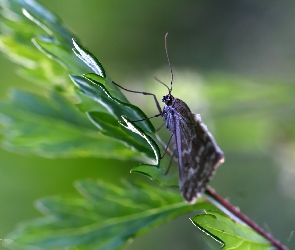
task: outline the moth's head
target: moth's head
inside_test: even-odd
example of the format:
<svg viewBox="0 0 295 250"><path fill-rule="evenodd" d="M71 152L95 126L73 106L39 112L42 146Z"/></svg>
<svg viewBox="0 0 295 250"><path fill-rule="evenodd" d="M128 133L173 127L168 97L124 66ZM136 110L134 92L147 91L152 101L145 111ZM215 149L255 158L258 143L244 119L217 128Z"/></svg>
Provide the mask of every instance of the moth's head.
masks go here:
<svg viewBox="0 0 295 250"><path fill-rule="evenodd" d="M164 96L163 95L162 102L164 103L168 106L171 106L173 102L174 98L170 93L168 94Z"/></svg>

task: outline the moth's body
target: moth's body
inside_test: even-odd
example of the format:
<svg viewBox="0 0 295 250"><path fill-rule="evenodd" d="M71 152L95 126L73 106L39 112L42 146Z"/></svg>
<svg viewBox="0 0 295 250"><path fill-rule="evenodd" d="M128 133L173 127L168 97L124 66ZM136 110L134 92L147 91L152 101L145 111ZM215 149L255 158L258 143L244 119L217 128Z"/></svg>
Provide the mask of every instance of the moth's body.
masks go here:
<svg viewBox="0 0 295 250"><path fill-rule="evenodd" d="M175 153L178 159L179 175L179 186L183 197L187 202L192 203L204 192L208 182L214 173L217 166L224 161L223 153L215 142L213 137L208 131L205 125L203 124L199 115L192 113L186 103L179 99L173 97L170 93L163 97L162 102L166 104L162 112L162 116L166 124L167 129L171 132L174 140L174 145Z"/></svg>

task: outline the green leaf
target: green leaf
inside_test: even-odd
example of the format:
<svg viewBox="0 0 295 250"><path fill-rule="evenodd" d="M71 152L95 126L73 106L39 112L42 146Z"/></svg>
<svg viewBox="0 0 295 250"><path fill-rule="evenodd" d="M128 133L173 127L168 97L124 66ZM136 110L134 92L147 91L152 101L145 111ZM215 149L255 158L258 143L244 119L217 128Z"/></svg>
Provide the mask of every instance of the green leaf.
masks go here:
<svg viewBox="0 0 295 250"><path fill-rule="evenodd" d="M66 47L65 45L57 43L52 37L43 37L45 36L37 38L32 39L33 44L42 52L47 56L62 65L65 69L64 71L67 70L67 73L71 73L75 72L77 74L82 74L89 69L75 56L74 52L73 54L70 46Z"/></svg>
<svg viewBox="0 0 295 250"><path fill-rule="evenodd" d="M15 232L6 237L13 240L7 244L10 248L29 249L58 249L78 247L80 249L107 249L109 250L121 248L128 240L138 236L159 225L180 215L199 209L211 206L206 203L200 203L193 206L185 204L177 192L165 192L148 184L124 182L120 186L89 180L77 182L76 187L84 197L82 198L62 197L44 198L37 202L37 207L46 217L24 224Z"/></svg>
<svg viewBox="0 0 295 250"><path fill-rule="evenodd" d="M72 38L74 47L73 50L77 57L85 63L89 68L93 70L94 73L103 78L107 77L106 76L104 69L102 66L102 65L94 56L94 55L84 48L74 39L73 40Z"/></svg>
<svg viewBox="0 0 295 250"><path fill-rule="evenodd" d="M47 33L47 37L42 37L49 43L55 44L56 48L62 47L67 49L74 59L73 53L71 53L71 38L74 37L61 23L59 19L35 1L16 0L14 1L0 1L1 9L1 25L0 48L3 51L15 62L26 68L19 71L22 76L48 89L55 89L57 86L64 91L69 91L70 80L68 78L68 74L57 62L45 57L44 54L37 51L31 39L45 32ZM73 64L81 64L78 59ZM63 55L60 52L60 57ZM27 17L22 14L25 13Z"/></svg>
<svg viewBox="0 0 295 250"><path fill-rule="evenodd" d="M47 116L51 117L45 108L42 116L34 116L34 110L26 110L28 114L20 114L16 107L12 108L2 108L5 119L9 116L17 133L9 133L9 128L5 125L4 147L9 150L26 154L35 154L48 157L55 157L100 156L114 158L139 157L143 160L148 161L154 157L154 153L143 138L125 129L119 125L117 120L123 115L127 115L133 120L146 118L143 112L129 103L117 87L106 77L105 72L100 62L89 52L76 42L76 38L64 27L59 19L34 1L13 1L9 2L0 2L4 21L10 32L4 32L1 38L2 43L9 54L17 62L25 67L20 70L21 74L27 78L44 86L49 90L56 89L60 90L67 95L67 99L72 101L75 99L69 97L76 95L81 102L76 106L87 115L80 115L81 119L85 119L84 124L88 116L101 133L94 132L96 127L92 127L91 134L86 130L73 129L70 133L71 127L77 127L69 121L66 128L63 124L57 129L50 131L50 122ZM93 69L100 75L88 74L89 80L79 76L71 78L78 87L82 84L91 84L92 94L82 96L79 91L74 91L67 74L72 73L86 73ZM148 120L139 125L150 132L155 130ZM9 20L7 12L17 14L17 22ZM38 123L38 130L30 131L26 128ZM31 119L18 119L22 116L35 117ZM48 102L40 97L37 102ZM75 53L81 58L76 57L72 50L73 45ZM45 135L52 135L48 141ZM113 155L122 151L123 155ZM35 45L42 53L37 52ZM9 106L11 104L3 103L3 105ZM106 148L110 149L108 156ZM21 98L19 104L23 106ZM66 109L63 115L67 115ZM115 116L111 119L110 114ZM66 132L67 126L70 131ZM80 59L87 63L85 65ZM41 36L42 32L47 32ZM86 90L81 87L81 91ZM98 146L90 147L94 144ZM21 44L18 38L21 38ZM83 139L83 133L86 134ZM11 114L8 112L16 112Z"/></svg>
<svg viewBox="0 0 295 250"><path fill-rule="evenodd" d="M71 39L76 36L74 36L74 34L69 31L62 23L60 19L49 11L44 7L38 3L34 1L18 0L19 4L19 6L22 6L22 11L25 16L36 24L43 29L46 33L52 37L55 37L58 42L62 44L70 46L71 44Z"/></svg>
<svg viewBox="0 0 295 250"><path fill-rule="evenodd" d="M96 126L102 130L101 133L105 135L113 138L119 141L120 141L127 146L136 150L136 151L144 153L148 158L153 159L155 158L154 154L152 153L151 149L146 141L141 137L137 135L136 135L130 131L125 129L121 126L120 125L118 121L111 116L107 114L98 112L89 112L91 113L87 113L89 118Z"/></svg>
<svg viewBox="0 0 295 250"><path fill-rule="evenodd" d="M223 249L234 249L241 250L245 249L262 250L267 250L274 249L267 240L258 234L248 227L240 224L234 221L223 214L219 212L215 211L206 210L206 214L201 214L191 218L192 222L201 230L209 235L214 239L219 242L224 244Z"/></svg>
<svg viewBox="0 0 295 250"><path fill-rule="evenodd" d="M124 120L125 124L121 122L119 123L123 126L134 133L141 136L144 140L145 139L148 144L149 144L153 151L155 160L154 165L158 167L160 158L160 151L158 146L152 138L143 132L143 130L138 126L132 123L126 118L123 115L122 118Z"/></svg>
<svg viewBox="0 0 295 250"><path fill-rule="evenodd" d="M123 103L130 104L126 97L124 96L117 86L112 83L111 80L108 79L103 77L96 74L91 73L83 74L83 76L88 80L94 84L99 85L99 84L103 85L103 86L107 92L105 93L109 93L110 96L115 99Z"/></svg>
<svg viewBox="0 0 295 250"><path fill-rule="evenodd" d="M104 157L121 158L119 159L138 157L138 153L117 140L109 138L98 132L96 128L91 123L85 119L85 115L79 112L60 95L54 92L48 99L31 93L15 90L10 95L9 101L4 102L0 102L0 123L2 126L3 141L2 146L11 151L26 154L37 154L46 157Z"/></svg>
<svg viewBox="0 0 295 250"><path fill-rule="evenodd" d="M73 75L70 76L75 85L80 89L82 93L91 98L95 101L101 105L106 108L106 112L118 119L123 115L127 116L131 120L135 121L145 119L147 119L143 121L138 123L138 127L139 126L149 133L151 133L155 131L154 127L148 119L146 115L137 107L126 102L126 103L112 96L110 92L115 92L117 95L123 95L118 93L119 91L116 86L110 83L102 78L100 82L93 80L93 78L89 78L87 73L84 77ZM113 89L109 92L107 89ZM106 88L105 85L109 86ZM92 77L94 76L91 74Z"/></svg>

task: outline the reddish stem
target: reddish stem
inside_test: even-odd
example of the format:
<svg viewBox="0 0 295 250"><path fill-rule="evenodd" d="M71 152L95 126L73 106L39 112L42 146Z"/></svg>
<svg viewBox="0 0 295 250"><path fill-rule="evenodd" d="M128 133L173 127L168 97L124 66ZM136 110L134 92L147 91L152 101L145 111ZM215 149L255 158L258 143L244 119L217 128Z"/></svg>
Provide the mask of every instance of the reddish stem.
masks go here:
<svg viewBox="0 0 295 250"><path fill-rule="evenodd" d="M273 238L271 234L267 233L255 223L248 218L248 217L241 213L238 209L233 206L227 201L215 192L215 190L210 187L207 187L205 194L208 200L237 222L244 224L251 228L259 234L266 239L275 247L279 250L287 250L287 248L281 244L280 243L280 242Z"/></svg>

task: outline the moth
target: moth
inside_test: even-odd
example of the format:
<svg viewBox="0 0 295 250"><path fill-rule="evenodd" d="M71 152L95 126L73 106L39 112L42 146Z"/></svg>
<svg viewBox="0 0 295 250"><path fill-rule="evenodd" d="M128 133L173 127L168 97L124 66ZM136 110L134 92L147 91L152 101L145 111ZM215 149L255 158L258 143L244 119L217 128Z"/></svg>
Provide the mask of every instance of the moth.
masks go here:
<svg viewBox="0 0 295 250"><path fill-rule="evenodd" d="M117 86L127 91L135 93L140 93L146 95L153 95L159 114L152 117L162 116L167 128L171 133L174 149L172 159L175 155L178 159L179 183L179 188L184 200L191 204L195 203L196 199L204 192L218 165L224 162L224 155L221 149L219 148L210 132L208 130L206 126L201 120L201 115L192 113L187 104L182 100L172 96L173 73L168 54L167 43L167 37L168 33L165 34L165 44L166 54L170 68L171 78L170 88L164 83L156 79L168 89L168 94L162 97L162 101L165 105L162 110L155 95L151 93L135 91L126 89L119 85L113 82Z"/></svg>
<svg viewBox="0 0 295 250"><path fill-rule="evenodd" d="M215 172L217 166L224 161L224 157L223 153L216 143L213 137L205 125L201 120L201 115L192 113L187 104L183 101L171 95L171 87L168 94L163 97L162 101L165 105L165 106L162 112L162 116L166 124L167 129L171 132L174 143L174 153L178 159L179 181L179 187L182 195L185 201L192 204L195 203L196 199L205 191L207 184Z"/></svg>

